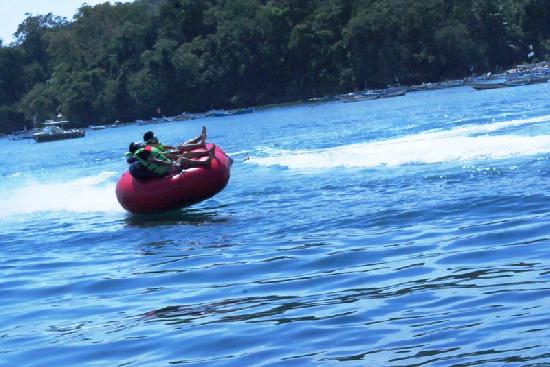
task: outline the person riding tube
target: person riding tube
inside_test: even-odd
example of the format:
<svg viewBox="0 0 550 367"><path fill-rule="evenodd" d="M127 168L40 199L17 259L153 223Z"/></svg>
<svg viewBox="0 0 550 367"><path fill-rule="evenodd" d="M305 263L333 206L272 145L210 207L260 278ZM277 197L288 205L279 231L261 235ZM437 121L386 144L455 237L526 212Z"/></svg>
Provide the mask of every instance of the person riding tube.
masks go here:
<svg viewBox="0 0 550 367"><path fill-rule="evenodd" d="M160 143L158 139L155 135L153 131L148 131L143 135L143 139L146 145L154 147L158 149L162 152L166 154L171 154L180 155L195 149L200 148L204 148L206 143L206 128L204 125L202 128L201 135L195 138L189 140L184 143L177 146L164 145Z"/></svg>
<svg viewBox="0 0 550 367"><path fill-rule="evenodd" d="M155 177L160 177L169 174L174 174L179 173L185 169L195 167L209 167L215 152L215 144L209 151L193 152L189 152L188 157L181 156L174 160L170 159L167 155L157 148L152 146L133 142L129 146L129 151L138 161L131 164L140 163L141 167L144 167L149 173ZM198 158L204 156L208 156L207 160L202 161L190 159L191 158Z"/></svg>

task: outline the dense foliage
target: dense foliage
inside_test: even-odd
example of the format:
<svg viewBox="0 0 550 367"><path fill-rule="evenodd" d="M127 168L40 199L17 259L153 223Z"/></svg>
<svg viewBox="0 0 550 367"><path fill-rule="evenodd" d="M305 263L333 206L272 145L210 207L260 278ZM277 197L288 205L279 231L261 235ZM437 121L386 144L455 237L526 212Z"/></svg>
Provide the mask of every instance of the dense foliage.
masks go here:
<svg viewBox="0 0 550 367"><path fill-rule="evenodd" d="M386 85L397 80L404 84L438 80L491 70L526 61L531 44L537 59L550 55L550 1L541 0L138 0L134 2L81 7L71 22L52 15L30 16L18 27L15 43L0 47L0 132L12 131L61 113L78 125L151 117L159 107L162 114L170 115L186 111L202 111L212 108L230 108L280 102Z"/></svg>

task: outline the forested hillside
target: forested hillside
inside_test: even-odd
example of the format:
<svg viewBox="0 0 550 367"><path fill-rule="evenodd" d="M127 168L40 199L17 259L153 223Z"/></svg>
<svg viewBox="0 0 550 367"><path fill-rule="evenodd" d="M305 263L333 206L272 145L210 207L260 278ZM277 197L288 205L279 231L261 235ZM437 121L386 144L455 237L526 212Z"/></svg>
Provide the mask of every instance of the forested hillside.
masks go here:
<svg viewBox="0 0 550 367"><path fill-rule="evenodd" d="M134 2L81 7L71 22L53 15L30 16L18 27L16 43L0 47L0 132L10 132L54 116L60 113L78 125L149 118L160 107L162 114L169 115L187 111L203 111L212 108L232 108L281 102L385 85L398 81L404 84L438 80L494 70L527 61L530 44L535 52L532 61L550 56L550 1L546 0L138 0Z"/></svg>

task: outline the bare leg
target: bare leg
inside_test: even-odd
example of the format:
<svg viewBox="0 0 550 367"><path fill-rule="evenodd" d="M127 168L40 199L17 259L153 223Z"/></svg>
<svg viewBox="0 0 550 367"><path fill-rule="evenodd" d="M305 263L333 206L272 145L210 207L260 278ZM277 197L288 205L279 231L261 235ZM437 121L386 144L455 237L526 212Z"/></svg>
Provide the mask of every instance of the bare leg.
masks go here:
<svg viewBox="0 0 550 367"><path fill-rule="evenodd" d="M190 159L183 157L181 157L178 161L181 169L185 169L195 167L210 167L212 157L211 159L210 155L208 159L203 161Z"/></svg>
<svg viewBox="0 0 550 367"><path fill-rule="evenodd" d="M178 152L181 154L195 149L204 147L205 146L201 143L194 143L192 144L183 144L178 146Z"/></svg>
<svg viewBox="0 0 550 367"><path fill-rule="evenodd" d="M199 157L203 156L208 155L208 159L203 161L191 159L185 156L181 156L177 161L177 163L181 169L185 169L195 167L210 167L211 161L215 154L215 145L208 151L206 152L192 152L200 154Z"/></svg>
<svg viewBox="0 0 550 367"><path fill-rule="evenodd" d="M204 142L206 138L206 128L204 125L202 128L201 135L193 139L191 139L185 142L184 145L193 144L197 144L201 141L204 146Z"/></svg>
<svg viewBox="0 0 550 367"><path fill-rule="evenodd" d="M204 126L203 125L200 139L201 137L200 142L204 148L206 145L206 127Z"/></svg>
<svg viewBox="0 0 550 367"><path fill-rule="evenodd" d="M184 157L187 158L197 158L209 155L209 151L193 151L191 152L185 152L180 155Z"/></svg>
<svg viewBox="0 0 550 367"><path fill-rule="evenodd" d="M200 141L201 137L202 136L197 136L197 137L184 142L183 145L193 144L197 144Z"/></svg>
<svg viewBox="0 0 550 367"><path fill-rule="evenodd" d="M185 152L180 155L180 157L189 158L189 159L194 158L198 158L206 156L212 156L212 158L215 154L215 149L216 147L214 143L213 146L207 151L197 151Z"/></svg>

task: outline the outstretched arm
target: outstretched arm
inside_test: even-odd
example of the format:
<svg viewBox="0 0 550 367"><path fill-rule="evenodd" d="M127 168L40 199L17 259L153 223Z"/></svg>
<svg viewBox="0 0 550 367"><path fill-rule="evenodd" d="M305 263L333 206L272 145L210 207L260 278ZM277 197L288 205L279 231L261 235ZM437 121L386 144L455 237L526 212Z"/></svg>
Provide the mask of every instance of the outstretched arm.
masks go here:
<svg viewBox="0 0 550 367"><path fill-rule="evenodd" d="M150 155L147 159L148 162L156 164L162 166L172 166L173 164L173 163L170 159L164 160L157 159L151 156Z"/></svg>

